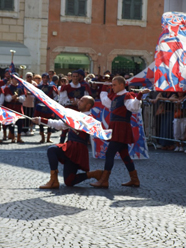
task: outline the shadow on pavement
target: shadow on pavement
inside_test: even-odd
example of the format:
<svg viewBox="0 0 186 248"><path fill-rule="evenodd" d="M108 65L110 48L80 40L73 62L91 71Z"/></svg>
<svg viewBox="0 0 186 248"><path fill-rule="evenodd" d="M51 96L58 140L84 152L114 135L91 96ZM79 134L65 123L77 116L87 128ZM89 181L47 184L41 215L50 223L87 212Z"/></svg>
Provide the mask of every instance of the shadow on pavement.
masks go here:
<svg viewBox="0 0 186 248"><path fill-rule="evenodd" d="M30 199L19 201L10 202L8 203L0 204L0 217L5 218L24 220L28 220L45 219L62 215L68 216L69 215L73 215L78 213L84 211L84 209L57 204L45 201L45 200L38 198L32 198L34 199Z"/></svg>

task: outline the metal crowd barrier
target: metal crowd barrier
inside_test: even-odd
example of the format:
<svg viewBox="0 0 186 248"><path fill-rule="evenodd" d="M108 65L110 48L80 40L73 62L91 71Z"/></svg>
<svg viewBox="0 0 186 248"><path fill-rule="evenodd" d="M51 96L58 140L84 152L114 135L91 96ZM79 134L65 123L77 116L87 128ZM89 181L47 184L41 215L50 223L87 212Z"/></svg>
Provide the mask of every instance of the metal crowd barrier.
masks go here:
<svg viewBox="0 0 186 248"><path fill-rule="evenodd" d="M162 101L160 100L156 103L152 103L147 100L143 100L142 105L142 112L144 127L147 143L153 145L156 150L160 146L165 146L168 144L173 146L176 142L181 143L186 143L186 101L179 104L169 101ZM182 136L181 134L182 131Z"/></svg>

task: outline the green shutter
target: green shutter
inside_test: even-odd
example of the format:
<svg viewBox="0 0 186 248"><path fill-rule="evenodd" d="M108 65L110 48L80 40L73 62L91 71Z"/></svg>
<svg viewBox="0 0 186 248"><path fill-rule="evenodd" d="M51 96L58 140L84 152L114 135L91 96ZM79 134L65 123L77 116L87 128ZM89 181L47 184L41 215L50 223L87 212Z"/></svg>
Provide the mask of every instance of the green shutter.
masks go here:
<svg viewBox="0 0 186 248"><path fill-rule="evenodd" d="M122 13L122 19L131 19L131 12L132 0L123 0Z"/></svg>
<svg viewBox="0 0 186 248"><path fill-rule="evenodd" d="M137 20L141 20L142 16L142 1L140 0L136 0L134 1L133 12L133 19Z"/></svg>
<svg viewBox="0 0 186 248"><path fill-rule="evenodd" d="M66 15L79 16L85 16L87 15L86 11L87 7L87 0L66 0Z"/></svg>
<svg viewBox="0 0 186 248"><path fill-rule="evenodd" d="M75 0L66 0L66 15L75 15Z"/></svg>
<svg viewBox="0 0 186 248"><path fill-rule="evenodd" d="M14 9L14 0L0 0L0 10L8 10L13 11Z"/></svg>
<svg viewBox="0 0 186 248"><path fill-rule="evenodd" d="M78 16L86 16L86 5L87 1L85 0L79 0L78 9Z"/></svg>
<svg viewBox="0 0 186 248"><path fill-rule="evenodd" d="M122 19L130 19L141 20L142 16L142 0L123 0L122 11Z"/></svg>

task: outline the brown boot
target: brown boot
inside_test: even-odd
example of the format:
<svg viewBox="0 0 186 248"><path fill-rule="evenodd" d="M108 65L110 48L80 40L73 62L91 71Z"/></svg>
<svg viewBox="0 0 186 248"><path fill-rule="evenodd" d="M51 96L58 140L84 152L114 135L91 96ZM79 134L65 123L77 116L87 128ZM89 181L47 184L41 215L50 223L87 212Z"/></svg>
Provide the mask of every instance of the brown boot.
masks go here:
<svg viewBox="0 0 186 248"><path fill-rule="evenodd" d="M139 187L140 186L140 182L138 178L137 171L135 170L131 172L129 172L129 174L131 179L132 180L127 183L123 183L122 186L130 186Z"/></svg>
<svg viewBox="0 0 186 248"><path fill-rule="evenodd" d="M15 143L16 139L14 134L10 134L12 135L11 139L12 139L11 143Z"/></svg>
<svg viewBox="0 0 186 248"><path fill-rule="evenodd" d="M21 134L18 134L17 137L17 143L23 144L24 142L21 138Z"/></svg>
<svg viewBox="0 0 186 248"><path fill-rule="evenodd" d="M46 183L46 184L39 187L41 189L58 189L59 187L58 174L58 170L51 170L50 175L51 173L50 181Z"/></svg>
<svg viewBox="0 0 186 248"><path fill-rule="evenodd" d="M94 183L90 183L91 186L98 188L108 188L109 184L108 180L111 172L106 170L104 170L100 179L100 180Z"/></svg>
<svg viewBox="0 0 186 248"><path fill-rule="evenodd" d="M103 173L103 170L95 170L97 171L93 171L87 172L87 177L88 179L93 178L97 179L99 181L100 180Z"/></svg>
<svg viewBox="0 0 186 248"><path fill-rule="evenodd" d="M44 132L40 132L41 138L40 142L38 143L45 143L45 137Z"/></svg>
<svg viewBox="0 0 186 248"><path fill-rule="evenodd" d="M9 130L8 139L12 139L13 134L9 131L11 130ZM5 138L6 136L6 129L5 131Z"/></svg>
<svg viewBox="0 0 186 248"><path fill-rule="evenodd" d="M51 133L48 133L47 136L47 143L53 143L52 139L51 141L50 139Z"/></svg>
<svg viewBox="0 0 186 248"><path fill-rule="evenodd" d="M3 140L6 140L7 139L6 134L6 130L3 129Z"/></svg>

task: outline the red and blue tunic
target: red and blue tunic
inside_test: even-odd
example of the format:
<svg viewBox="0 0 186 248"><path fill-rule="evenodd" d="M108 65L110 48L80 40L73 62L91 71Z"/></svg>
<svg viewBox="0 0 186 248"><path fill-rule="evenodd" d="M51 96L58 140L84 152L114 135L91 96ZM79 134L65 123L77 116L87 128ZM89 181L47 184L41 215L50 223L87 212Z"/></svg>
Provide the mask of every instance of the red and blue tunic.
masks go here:
<svg viewBox="0 0 186 248"><path fill-rule="evenodd" d="M62 144L57 144L58 147L62 149L65 154L73 163L78 164L79 168L80 169L84 171L89 171L89 158L88 147L89 134L86 133L82 131L78 131L71 129L69 129L68 134L68 140L66 143ZM47 124L48 125L53 128L55 128L59 130L65 127L65 124L60 120L56 120L41 118L41 123ZM60 160L61 163L64 164L64 161Z"/></svg>
<svg viewBox="0 0 186 248"><path fill-rule="evenodd" d="M72 105L71 106L70 101L74 99L79 99L83 97L85 94L86 96L86 87L81 85L80 83L79 86L80 87L71 87L74 85L71 83L62 87L60 92L63 93L67 92L66 93L65 95L61 95L61 99L60 104L64 105L69 108L76 110L78 110L78 108L76 105Z"/></svg>
<svg viewBox="0 0 186 248"><path fill-rule="evenodd" d="M129 93L127 93L123 95L115 95L111 103L111 112L110 117L109 128L113 130L112 136L111 140L128 144L134 143L134 141L132 129L130 122L130 120L132 113L131 111L127 110L126 106L124 105L124 101L130 99L134 98L132 97L134 96Z"/></svg>
<svg viewBox="0 0 186 248"><path fill-rule="evenodd" d="M36 108L34 114L34 116L38 116L46 118L54 118L55 115L54 114L50 109L38 100L36 102ZM46 84L47 85L42 84L44 85L40 85L37 87L41 90L48 96L52 99L54 99L54 96L59 93L58 92L58 91L56 87L52 85Z"/></svg>
<svg viewBox="0 0 186 248"><path fill-rule="evenodd" d="M126 92L128 91L124 90L122 91L121 91L116 94L112 95L112 97L109 97L108 92L104 91L101 92L101 100L103 105L109 108L111 112L110 117L109 128L113 130L111 141L121 142L122 143L129 144L134 143L134 141L132 129L131 125L130 120L132 113L132 112L136 112L139 111L140 107L140 100L142 95L140 92L137 97L137 99L135 94L131 92Z"/></svg>
<svg viewBox="0 0 186 248"><path fill-rule="evenodd" d="M6 96L12 96L16 94L17 94L18 97L23 97L21 96L25 97L25 91L23 87L19 85L16 86L12 84L10 85L5 87L4 91L5 99L6 100ZM11 109L17 112L24 114L23 109L23 101L20 101L12 100L10 101L5 101L5 105L6 107ZM25 99L24 97L23 99Z"/></svg>

